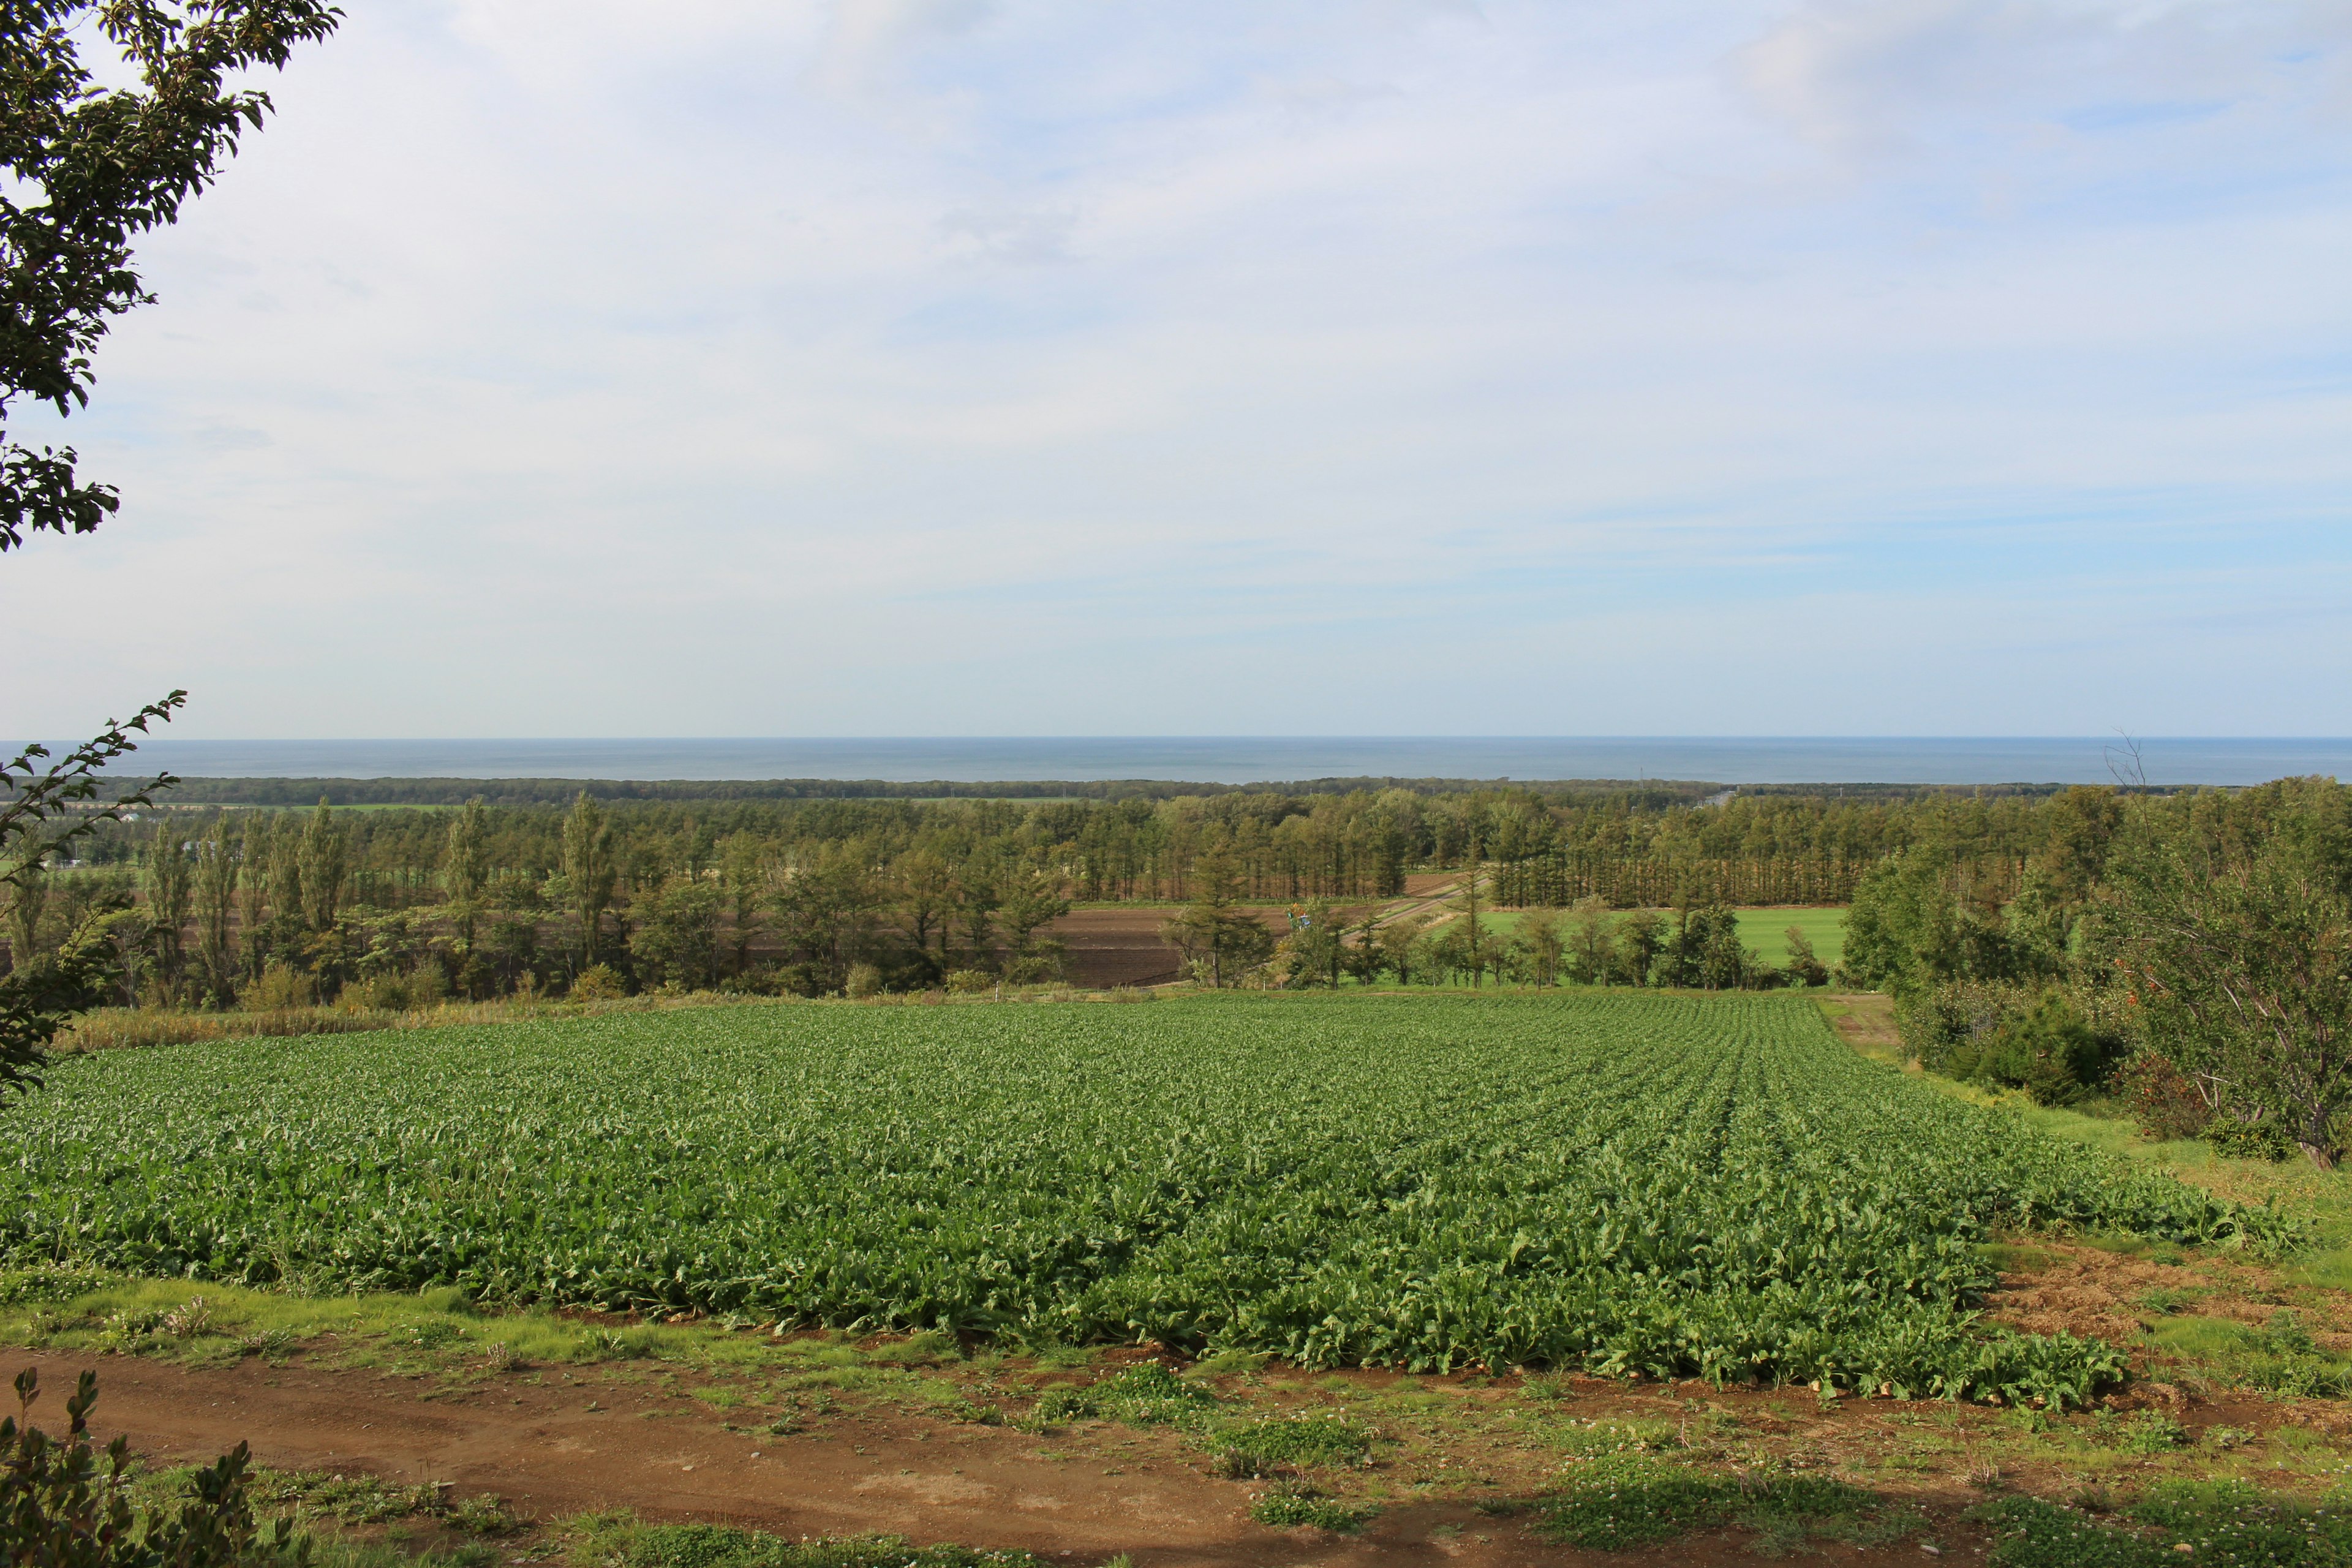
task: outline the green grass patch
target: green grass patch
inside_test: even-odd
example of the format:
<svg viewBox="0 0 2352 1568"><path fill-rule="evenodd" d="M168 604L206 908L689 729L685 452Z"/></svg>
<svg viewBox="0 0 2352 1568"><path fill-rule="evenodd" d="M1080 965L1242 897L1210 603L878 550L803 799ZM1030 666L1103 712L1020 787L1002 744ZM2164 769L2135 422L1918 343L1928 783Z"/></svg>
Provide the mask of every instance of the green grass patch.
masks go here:
<svg viewBox="0 0 2352 1568"><path fill-rule="evenodd" d="M1665 1542L1697 1529L1736 1522L1787 1544L1791 1532L1800 1542L1814 1521L1851 1520L1875 1508L1878 1500L1868 1491L1827 1479L1793 1476L1733 1479L1646 1455L1617 1454L1587 1459L1575 1467L1567 1483L1540 1500L1536 1511L1537 1531L1549 1540L1591 1550L1625 1550Z"/></svg>
<svg viewBox="0 0 2352 1568"><path fill-rule="evenodd" d="M1223 1474L1239 1479L1276 1476L1287 1469L1360 1465L1367 1460L1374 1435L1367 1428L1347 1418L1310 1414L1299 1414L1236 1422L1218 1429L1209 1442L1211 1450Z"/></svg>
<svg viewBox="0 0 2352 1568"><path fill-rule="evenodd" d="M901 1537L877 1535L826 1541L789 1541L764 1533L713 1525L647 1525L625 1512L573 1521L572 1560L576 1568L1042 1568L1042 1560L1024 1551L984 1551L948 1544L916 1547Z"/></svg>
<svg viewBox="0 0 2352 1568"><path fill-rule="evenodd" d="M1279 1485L1255 1501L1249 1513L1254 1521L1276 1528L1310 1527L1341 1534L1359 1532L1378 1512L1370 1507L1350 1507L1308 1486L1293 1483Z"/></svg>
<svg viewBox="0 0 2352 1568"><path fill-rule="evenodd" d="M1990 1527L1998 1542L1987 1560L1991 1568L2150 1568L2186 1562L2221 1568L2342 1568L2352 1563L2352 1515L2335 1503L2317 1505L2259 1491L2240 1482L2170 1483L2153 1489L2137 1506L2104 1518L2030 1497L2004 1498L1973 1510L1972 1517Z"/></svg>
<svg viewBox="0 0 2352 1568"><path fill-rule="evenodd" d="M2297 1397L2341 1398L2352 1394L2352 1361L2322 1351L2297 1312L2281 1308L2261 1327L2231 1321L2185 1313L2159 1318L2148 1331L2148 1338L2163 1350L2195 1364L2203 1373L2236 1386Z"/></svg>

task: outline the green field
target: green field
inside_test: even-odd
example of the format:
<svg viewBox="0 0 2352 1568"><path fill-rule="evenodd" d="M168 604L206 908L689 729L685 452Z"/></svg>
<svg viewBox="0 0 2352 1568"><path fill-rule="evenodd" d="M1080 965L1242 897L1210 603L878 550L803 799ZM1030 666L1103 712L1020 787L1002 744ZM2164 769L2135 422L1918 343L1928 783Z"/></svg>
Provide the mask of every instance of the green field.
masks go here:
<svg viewBox="0 0 2352 1568"><path fill-rule="evenodd" d="M1743 943L1759 951L1767 965L1783 967L1789 956L1785 931L1793 924L1804 932L1822 963L1834 968L1843 957L1844 908L1826 907L1743 908L1735 910ZM1491 922L1497 930L1509 931L1526 916L1518 910L1480 912L1482 925ZM1563 921L1570 918L1566 911L1551 911Z"/></svg>
<svg viewBox="0 0 2352 1568"><path fill-rule="evenodd" d="M1822 963L1833 969L1843 959L1844 908L1764 908L1736 910L1742 942L1759 951L1768 965L1784 966L1788 959L1787 929L1793 925L1805 934Z"/></svg>
<svg viewBox="0 0 2352 1568"><path fill-rule="evenodd" d="M1045 1341L1137 1340L1269 1352L1308 1364L1526 1364L2062 1396L2120 1361L2103 1348L1979 1333L1967 1305L1993 1279L1976 1243L1993 1226L2059 1223L2199 1242L2273 1222L1933 1090L1843 1046L1811 1004L1787 996L1432 995L1202 997L1139 1005L740 1007L104 1053L60 1062L47 1090L15 1110L15 1156L0 1168L0 1259L326 1291L455 1285L488 1300L702 1310L750 1321L972 1330Z"/></svg>

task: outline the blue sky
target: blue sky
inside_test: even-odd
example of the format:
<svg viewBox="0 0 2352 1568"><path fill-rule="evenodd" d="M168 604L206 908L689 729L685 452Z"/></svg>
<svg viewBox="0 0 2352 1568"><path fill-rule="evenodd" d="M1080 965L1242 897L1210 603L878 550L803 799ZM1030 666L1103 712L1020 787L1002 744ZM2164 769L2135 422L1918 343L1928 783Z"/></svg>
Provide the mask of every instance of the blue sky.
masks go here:
<svg viewBox="0 0 2352 1568"><path fill-rule="evenodd" d="M18 637L74 646L0 704L16 732L59 734L184 684L191 736L1339 733L2352 734L2352 7L2249 0L1686 0L1130 5L1014 0L413 1L352 5L345 32L271 84L280 114L144 261L161 302L127 320L100 356L97 399L65 431L126 503L96 540L39 542L0 570L0 613Z"/></svg>

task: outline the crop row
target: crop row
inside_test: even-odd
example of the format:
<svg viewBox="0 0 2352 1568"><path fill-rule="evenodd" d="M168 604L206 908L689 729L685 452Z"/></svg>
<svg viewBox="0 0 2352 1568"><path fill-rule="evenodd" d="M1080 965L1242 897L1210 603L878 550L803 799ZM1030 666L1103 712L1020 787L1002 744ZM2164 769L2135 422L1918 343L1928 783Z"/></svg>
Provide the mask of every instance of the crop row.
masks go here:
<svg viewBox="0 0 2352 1568"><path fill-rule="evenodd" d="M731 1009L298 1040L247 1040L76 1058L13 1116L17 1153L0 1169L0 1255L13 1264L49 1261L320 1290L459 1285L489 1300L702 1311L847 1327L941 1327L1054 1340L1138 1339L1270 1352L1309 1364L1543 1363L1628 1373L1896 1384L1913 1391L2067 1397L2116 1364L2104 1348L1979 1332L1969 1307L1992 1279L1975 1244L1995 1226L2096 1226L2193 1242L2233 1242L2271 1220L1942 1096L1847 1050L1807 1005L1784 998L1204 998L1149 1005Z"/></svg>

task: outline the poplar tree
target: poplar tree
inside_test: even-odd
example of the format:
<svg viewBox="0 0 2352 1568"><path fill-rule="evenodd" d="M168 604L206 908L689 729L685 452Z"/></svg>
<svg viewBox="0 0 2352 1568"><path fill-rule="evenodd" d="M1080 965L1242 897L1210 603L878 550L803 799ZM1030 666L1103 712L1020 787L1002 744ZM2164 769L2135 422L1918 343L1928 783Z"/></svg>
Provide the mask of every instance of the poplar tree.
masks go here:
<svg viewBox="0 0 2352 1568"><path fill-rule="evenodd" d="M253 959L258 945L253 939L262 929L268 918L273 854L274 819L269 814L257 813L247 816L237 851L244 885L241 913L243 929L247 938L247 957ZM226 820L221 831L224 847L227 842Z"/></svg>
<svg viewBox="0 0 2352 1568"><path fill-rule="evenodd" d="M300 855L300 831L289 818L272 820L268 838L268 901L272 921L299 926L303 915L303 890Z"/></svg>
<svg viewBox="0 0 2352 1568"><path fill-rule="evenodd" d="M564 823L562 834L562 869L572 907L581 925L584 966L595 963L603 913L610 902L617 878L613 857L613 831L596 801L583 789Z"/></svg>
<svg viewBox="0 0 2352 1568"><path fill-rule="evenodd" d="M469 955L472 951L480 902L488 877L484 801L479 795L467 800L452 822L444 860L445 883L461 942Z"/></svg>
<svg viewBox="0 0 2352 1568"><path fill-rule="evenodd" d="M178 834L169 821L158 824L146 865L148 909L155 940L159 971L167 984L176 984L182 966L182 933L188 918L191 894L190 867Z"/></svg>
<svg viewBox="0 0 2352 1568"><path fill-rule="evenodd" d="M323 796L299 838L299 902L304 920L312 931L323 933L333 927L346 868L345 836L333 823L330 802Z"/></svg>
<svg viewBox="0 0 2352 1568"><path fill-rule="evenodd" d="M225 1006L233 997L235 984L235 952L232 945L231 922L239 875L238 848L230 837L226 816L215 826L213 837L197 841L193 880L193 904L197 933L197 961L214 1001Z"/></svg>

